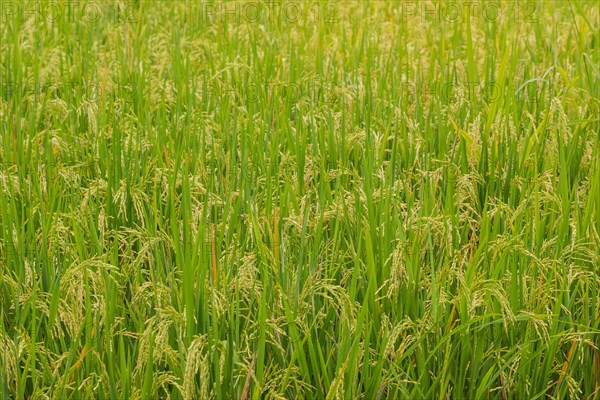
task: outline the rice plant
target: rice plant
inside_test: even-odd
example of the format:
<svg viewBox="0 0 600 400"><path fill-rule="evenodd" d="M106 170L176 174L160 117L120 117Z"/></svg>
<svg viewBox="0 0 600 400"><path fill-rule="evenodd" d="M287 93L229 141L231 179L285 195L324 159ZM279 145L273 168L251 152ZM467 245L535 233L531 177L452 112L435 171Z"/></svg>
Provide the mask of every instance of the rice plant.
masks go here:
<svg viewBox="0 0 600 400"><path fill-rule="evenodd" d="M596 0L523 0L491 2L344 0L214 0L1 0L0 17L0 399L600 399L600 6Z"/></svg>

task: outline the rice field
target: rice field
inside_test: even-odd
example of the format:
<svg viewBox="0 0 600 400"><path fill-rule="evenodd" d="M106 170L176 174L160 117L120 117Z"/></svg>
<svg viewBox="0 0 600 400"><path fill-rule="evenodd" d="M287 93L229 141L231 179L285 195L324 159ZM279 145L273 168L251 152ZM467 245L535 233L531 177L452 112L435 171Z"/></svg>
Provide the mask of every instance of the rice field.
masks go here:
<svg viewBox="0 0 600 400"><path fill-rule="evenodd" d="M594 0L451 1L367 0L169 0L0 0L0 400L68 399L441 399L600 399L600 5Z"/></svg>

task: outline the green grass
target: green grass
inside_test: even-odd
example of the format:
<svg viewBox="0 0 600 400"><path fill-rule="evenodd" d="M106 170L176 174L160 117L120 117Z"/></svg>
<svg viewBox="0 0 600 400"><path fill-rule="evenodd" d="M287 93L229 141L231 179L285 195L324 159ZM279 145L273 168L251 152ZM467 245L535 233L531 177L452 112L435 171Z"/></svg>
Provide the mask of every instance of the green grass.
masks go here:
<svg viewBox="0 0 600 400"><path fill-rule="evenodd" d="M599 5L593 1L501 1L499 9L471 8L471 17L450 15L449 3L396 1L284 2L111 1L19 3L0 0L0 399L504 399L600 399L600 62Z"/></svg>

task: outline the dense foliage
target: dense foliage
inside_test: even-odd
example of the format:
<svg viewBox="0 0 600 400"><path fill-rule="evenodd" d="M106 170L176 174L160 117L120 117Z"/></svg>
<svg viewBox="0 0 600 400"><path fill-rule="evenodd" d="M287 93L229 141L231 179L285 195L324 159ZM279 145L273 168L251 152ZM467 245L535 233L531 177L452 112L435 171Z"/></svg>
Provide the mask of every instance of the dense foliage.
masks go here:
<svg viewBox="0 0 600 400"><path fill-rule="evenodd" d="M482 399L599 398L600 272L599 5L594 1L526 1L473 3L349 0L337 2L181 1L49 1L0 2L0 399L225 399L229 398L368 399Z"/></svg>

